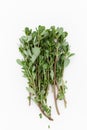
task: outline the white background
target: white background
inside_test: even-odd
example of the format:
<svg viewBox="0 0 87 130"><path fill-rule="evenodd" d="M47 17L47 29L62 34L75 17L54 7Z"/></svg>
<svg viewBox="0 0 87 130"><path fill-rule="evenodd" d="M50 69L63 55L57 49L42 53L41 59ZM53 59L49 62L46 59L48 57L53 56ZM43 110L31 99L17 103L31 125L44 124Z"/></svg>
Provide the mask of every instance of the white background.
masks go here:
<svg viewBox="0 0 87 130"><path fill-rule="evenodd" d="M48 124L51 130L76 130L74 129L83 130L87 130L87 5L86 0L42 0L44 1L38 0L0 0L0 130L27 130L31 129L32 130L48 130ZM67 100L68 104L67 109L64 109L63 102L59 104L61 115L58 117L53 106L52 113L54 120L52 123L45 118L40 119L38 115L39 114L39 110L33 102L31 107L29 109L27 98L28 94L25 88L27 84L26 80L22 76L21 69L19 65L16 63L16 59L21 57L18 51L19 38L23 33L23 29L27 26L31 28L36 28L39 24L49 27L52 25L58 26L62 26L69 34L67 39L69 42L71 47L71 51L75 53L75 56L71 58L71 63L65 71L65 78L68 82ZM49 100L52 106L53 104L53 96L51 92Z"/></svg>

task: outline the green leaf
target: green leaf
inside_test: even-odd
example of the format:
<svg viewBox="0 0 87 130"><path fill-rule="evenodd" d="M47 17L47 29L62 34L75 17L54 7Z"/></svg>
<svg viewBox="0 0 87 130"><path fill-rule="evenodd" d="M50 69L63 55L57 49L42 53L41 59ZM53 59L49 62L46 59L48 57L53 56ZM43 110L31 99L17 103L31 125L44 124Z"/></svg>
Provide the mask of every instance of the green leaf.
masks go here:
<svg viewBox="0 0 87 130"><path fill-rule="evenodd" d="M25 43L27 43L32 40L32 36L23 36L19 39L20 41L20 42L24 44Z"/></svg>
<svg viewBox="0 0 87 130"><path fill-rule="evenodd" d="M43 68L44 70L47 69L48 65L47 64L43 64Z"/></svg>
<svg viewBox="0 0 87 130"><path fill-rule="evenodd" d="M64 62L64 67L67 67L69 65L70 61L71 60L67 58Z"/></svg>
<svg viewBox="0 0 87 130"><path fill-rule="evenodd" d="M29 28L27 26L25 29L25 34L28 35L30 34Z"/></svg>
<svg viewBox="0 0 87 130"><path fill-rule="evenodd" d="M59 36L61 36L63 32L63 28L61 26L59 29Z"/></svg>
<svg viewBox="0 0 87 130"><path fill-rule="evenodd" d="M32 40L32 36L28 36L27 38L27 42L31 41Z"/></svg>
<svg viewBox="0 0 87 130"><path fill-rule="evenodd" d="M20 65L22 65L22 61L19 59L17 59L16 62Z"/></svg>
<svg viewBox="0 0 87 130"><path fill-rule="evenodd" d="M70 53L69 57L71 57L75 55L75 53Z"/></svg>
<svg viewBox="0 0 87 130"><path fill-rule="evenodd" d="M38 28L38 30L40 34L45 30L45 26L43 26L39 25Z"/></svg>
<svg viewBox="0 0 87 130"><path fill-rule="evenodd" d="M40 112L39 117L42 118L42 114Z"/></svg>
<svg viewBox="0 0 87 130"><path fill-rule="evenodd" d="M24 44L27 39L26 36L22 36L19 40L20 40L20 42Z"/></svg>
<svg viewBox="0 0 87 130"><path fill-rule="evenodd" d="M26 50L23 51L26 56L28 56L28 54Z"/></svg>
<svg viewBox="0 0 87 130"><path fill-rule="evenodd" d="M50 125L48 125L48 128L50 128Z"/></svg>
<svg viewBox="0 0 87 130"><path fill-rule="evenodd" d="M40 48L38 47L34 47L33 49L32 47L33 54L38 56L40 53Z"/></svg>
<svg viewBox="0 0 87 130"><path fill-rule="evenodd" d="M35 59L36 60L40 53L40 48L39 47L36 47L32 48L32 50L33 54L31 58L32 63L34 63Z"/></svg>
<svg viewBox="0 0 87 130"><path fill-rule="evenodd" d="M65 99L64 98L64 94L62 93L58 95L58 99L61 100Z"/></svg>
<svg viewBox="0 0 87 130"><path fill-rule="evenodd" d="M35 93L34 89L29 86L30 87L26 87L27 91L32 94L36 94Z"/></svg>
<svg viewBox="0 0 87 130"><path fill-rule="evenodd" d="M28 56L32 56L30 49L28 49L27 52Z"/></svg>
<svg viewBox="0 0 87 130"><path fill-rule="evenodd" d="M63 32L63 38L64 38L69 34L67 32Z"/></svg>
<svg viewBox="0 0 87 130"><path fill-rule="evenodd" d="M26 56L32 56L30 49L26 50L23 51Z"/></svg>
<svg viewBox="0 0 87 130"><path fill-rule="evenodd" d="M45 29L41 34L41 35L45 35L46 33Z"/></svg>

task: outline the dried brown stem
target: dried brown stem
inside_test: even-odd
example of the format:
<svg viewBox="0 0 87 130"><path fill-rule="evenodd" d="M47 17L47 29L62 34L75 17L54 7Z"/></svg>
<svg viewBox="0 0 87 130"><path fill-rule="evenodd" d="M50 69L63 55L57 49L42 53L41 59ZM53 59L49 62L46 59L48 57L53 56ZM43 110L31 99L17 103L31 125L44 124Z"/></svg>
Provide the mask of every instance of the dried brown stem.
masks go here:
<svg viewBox="0 0 87 130"><path fill-rule="evenodd" d="M44 116L48 118L49 120L53 121L53 119L44 112L40 104L38 104L39 109L40 109Z"/></svg>
<svg viewBox="0 0 87 130"><path fill-rule="evenodd" d="M55 81L57 89L59 92L59 88L57 80Z"/></svg>
<svg viewBox="0 0 87 130"><path fill-rule="evenodd" d="M58 115L60 115L60 113L58 107L57 101L56 90L56 86L54 82L54 89L53 87L54 91L54 95L55 107Z"/></svg>
<svg viewBox="0 0 87 130"><path fill-rule="evenodd" d="M55 81L57 90L57 94L58 96L59 88L58 83L57 80ZM58 100L58 97L56 97L56 100Z"/></svg>
<svg viewBox="0 0 87 130"><path fill-rule="evenodd" d="M56 66L58 59L57 55L55 58L54 65L54 88L53 86L54 95L55 107L58 115L60 115L59 109L58 108L57 100L55 99L57 99L56 90Z"/></svg>

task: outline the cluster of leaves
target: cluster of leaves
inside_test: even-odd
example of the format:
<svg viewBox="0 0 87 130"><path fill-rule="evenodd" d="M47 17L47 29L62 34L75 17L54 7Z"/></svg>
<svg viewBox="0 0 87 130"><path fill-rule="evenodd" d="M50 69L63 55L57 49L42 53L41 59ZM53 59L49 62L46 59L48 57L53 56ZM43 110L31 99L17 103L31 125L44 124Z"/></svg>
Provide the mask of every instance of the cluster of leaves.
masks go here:
<svg viewBox="0 0 87 130"><path fill-rule="evenodd" d="M30 105L32 99L37 105L40 109L43 114L50 120L53 120L51 116L51 107L47 105L47 97L50 84L51 85L53 90L54 98L55 105L57 113L60 114L59 111L57 103L57 100L64 100L65 105L66 107L65 91L66 93L66 85L63 79L64 68L69 64L70 60L70 56L74 55L70 53L70 50L68 42L66 42L66 37L68 33L63 30L63 28L55 28L55 26L52 26L48 29L45 28L45 26L41 26L41 25L34 31L33 31L27 27L25 29L25 35L20 38L20 42L19 50L21 53L23 57L23 59L17 59L17 61L22 67L22 71L24 75L24 77L26 77L28 81L28 85L27 89L29 93L29 98L28 96L29 102ZM41 113L40 116L41 118Z"/></svg>

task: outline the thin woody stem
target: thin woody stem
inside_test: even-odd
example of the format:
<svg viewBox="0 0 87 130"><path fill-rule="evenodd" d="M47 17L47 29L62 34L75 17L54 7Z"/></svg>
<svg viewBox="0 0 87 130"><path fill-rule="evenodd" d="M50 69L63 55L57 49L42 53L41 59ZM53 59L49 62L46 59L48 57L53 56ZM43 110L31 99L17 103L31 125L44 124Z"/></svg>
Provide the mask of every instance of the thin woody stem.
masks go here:
<svg viewBox="0 0 87 130"><path fill-rule="evenodd" d="M60 115L60 113L58 107L57 101L56 98L57 100L56 89L56 66L58 59L56 55L54 63L54 88L53 86L54 95L55 107L58 115Z"/></svg>
<svg viewBox="0 0 87 130"><path fill-rule="evenodd" d="M64 94L64 100L63 98L65 109L67 106L67 102ZM64 82L62 78L62 86L63 84L62 89L64 89Z"/></svg>
<svg viewBox="0 0 87 130"><path fill-rule="evenodd" d="M39 109L40 109L44 116L48 118L49 120L53 121L53 119L44 112L40 104L38 104Z"/></svg>
<svg viewBox="0 0 87 130"><path fill-rule="evenodd" d="M57 80L55 82L57 90L57 94L58 96L59 88ZM58 97L56 97L56 100L58 100Z"/></svg>
<svg viewBox="0 0 87 130"><path fill-rule="evenodd" d="M59 90L59 88L57 80L55 82L58 92Z"/></svg>
<svg viewBox="0 0 87 130"><path fill-rule="evenodd" d="M54 97L55 107L58 115L60 115L60 113L58 107L57 101L56 90L56 86L54 82L54 89L53 87L54 91Z"/></svg>

